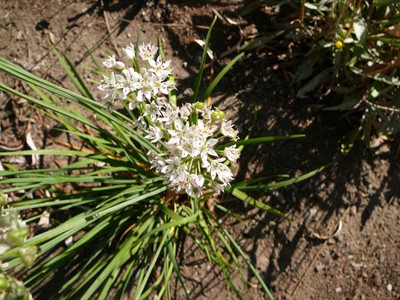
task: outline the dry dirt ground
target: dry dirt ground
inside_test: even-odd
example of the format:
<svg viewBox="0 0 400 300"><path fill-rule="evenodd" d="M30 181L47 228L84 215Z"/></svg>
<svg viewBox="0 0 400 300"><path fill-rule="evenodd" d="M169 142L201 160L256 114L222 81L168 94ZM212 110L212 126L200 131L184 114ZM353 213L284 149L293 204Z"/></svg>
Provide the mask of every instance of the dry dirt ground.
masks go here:
<svg viewBox="0 0 400 300"><path fill-rule="evenodd" d="M295 99L290 84L290 74L267 48L245 55L225 78L214 94L213 103L226 111L239 126L244 137L255 118L254 135L282 135L300 133L306 134L306 138L246 148L239 172L239 178L250 178L280 174L300 175L326 164L332 163L329 168L307 181L276 191L267 191L256 195L263 201L283 211L293 220L291 224L266 212L243 206L233 199L226 199L227 204L246 221L240 224L232 224L228 217L223 220L246 252L277 299L398 299L400 295L399 143L397 137L379 142L380 147L372 151L359 142L347 157L340 154L340 139L348 128L348 124L327 125L333 116L317 110L313 99ZM118 49L135 41L138 33L142 42L162 40L167 58L172 59L181 99L190 95L202 49L195 40L204 40L210 23L216 14L218 18L211 42L214 60L207 67L207 75L216 72L236 54L236 47L249 36L263 30L260 16L239 17L238 13L246 1L150 1L0 0L0 54L42 77L65 86L70 86L52 52L49 41L65 52L85 78L99 79L86 68L91 64L86 47L101 61L107 49L118 53ZM182 269L188 281L193 299L229 299L217 268L209 265L200 253L188 245L183 255ZM1 146L17 146L24 133L24 120L18 116L29 110L23 104L13 105L3 92L0 96ZM43 129L38 125L33 125L32 131L37 147L41 148ZM265 299L256 285L251 290L252 299ZM0 73L1 80L13 85L13 81ZM178 287L175 298L184 299ZM254 112L257 108L258 112L256 120Z"/></svg>

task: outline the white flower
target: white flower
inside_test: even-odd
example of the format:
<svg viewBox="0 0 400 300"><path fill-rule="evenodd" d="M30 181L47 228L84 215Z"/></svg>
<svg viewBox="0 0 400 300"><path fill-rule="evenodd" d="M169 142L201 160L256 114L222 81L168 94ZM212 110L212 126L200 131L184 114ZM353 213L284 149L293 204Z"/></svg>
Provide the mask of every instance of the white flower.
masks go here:
<svg viewBox="0 0 400 300"><path fill-rule="evenodd" d="M173 122L174 126L175 129L168 129L168 133L169 133L171 137L167 143L167 144L172 145L178 145L181 143L181 139L185 137L186 135L186 133L189 129L189 124L187 123L184 124L181 119L176 118Z"/></svg>
<svg viewBox="0 0 400 300"><path fill-rule="evenodd" d="M157 90L154 85L154 81L157 79L155 75L149 72L145 72L142 76L141 84L141 88L138 90L137 97L137 101L142 102L144 102L147 98L148 102L152 97L156 95L155 90L157 93Z"/></svg>
<svg viewBox="0 0 400 300"><path fill-rule="evenodd" d="M144 116L150 116L150 119L154 122L156 122L158 118L161 114L162 107L155 102L157 101L153 101L149 104L145 104L146 111L145 112L143 115Z"/></svg>
<svg viewBox="0 0 400 300"><path fill-rule="evenodd" d="M179 109L180 117L183 120L188 120L189 117L193 110L193 105L190 103L186 103Z"/></svg>
<svg viewBox="0 0 400 300"><path fill-rule="evenodd" d="M98 87L99 90L106 92L106 94L103 98L104 102L110 98L113 100L115 99L117 95L117 91L123 87L121 83L117 82L124 79L121 75L116 75L112 72L110 77L103 75L103 84Z"/></svg>
<svg viewBox="0 0 400 300"><path fill-rule="evenodd" d="M166 178L168 179L170 186L177 189L177 191L181 191L184 187L186 182L189 175L189 173L187 170L187 166L183 164L181 164L176 166L175 170L169 174Z"/></svg>
<svg viewBox="0 0 400 300"><path fill-rule="evenodd" d="M231 170L225 164L221 163L226 160L224 158L213 159L210 165L207 169L210 173L213 180L217 177L221 181L223 186L228 184L233 178L233 175Z"/></svg>
<svg viewBox="0 0 400 300"><path fill-rule="evenodd" d="M128 105L129 110L134 110L137 106L135 101L130 101ZM136 97L135 98L136 100Z"/></svg>
<svg viewBox="0 0 400 300"><path fill-rule="evenodd" d="M185 190L188 195L193 197L194 196L200 196L201 192L201 188L203 187L204 181L204 177L201 175L194 174L190 174L187 179L187 184Z"/></svg>
<svg viewBox="0 0 400 300"><path fill-rule="evenodd" d="M154 58L154 57L157 52L158 48L156 47L151 43L145 44L144 43L140 46L139 47L139 54L142 59L146 61L148 61Z"/></svg>
<svg viewBox="0 0 400 300"><path fill-rule="evenodd" d="M164 160L163 163L164 165L161 167L160 172L164 174L166 180L171 186L176 187L182 187L186 181L189 174L187 170L187 166L181 163L180 157L174 156Z"/></svg>
<svg viewBox="0 0 400 300"><path fill-rule="evenodd" d="M163 81L160 86L159 89L160 92L166 95L168 95L174 88L175 90L175 83L171 81Z"/></svg>
<svg viewBox="0 0 400 300"><path fill-rule="evenodd" d="M171 69L170 64L171 66L171 61L169 60L165 62L163 62L161 56L159 56L158 55L157 60L151 59L148 60L149 64L152 67L148 70L152 72L158 77L162 80L163 80L168 77L171 73Z"/></svg>
<svg viewBox="0 0 400 300"><path fill-rule="evenodd" d="M176 167L179 166L180 162L180 159L177 157L170 157L172 158L165 159L165 166L161 169L161 173L166 174L173 172Z"/></svg>
<svg viewBox="0 0 400 300"><path fill-rule="evenodd" d="M217 171L218 178L222 183L224 185L230 184L228 183L233 180L233 174L229 167L224 164L220 163L222 164L218 164Z"/></svg>
<svg viewBox="0 0 400 300"><path fill-rule="evenodd" d="M234 163L237 161L240 156L240 150L236 148L236 146L232 145L234 146L227 147L224 149L224 153L228 160Z"/></svg>
<svg viewBox="0 0 400 300"><path fill-rule="evenodd" d="M238 138L237 136L238 132L234 127L231 120L229 121L225 121L224 119L221 124L221 130L222 134L235 140L239 139Z"/></svg>
<svg viewBox="0 0 400 300"><path fill-rule="evenodd" d="M135 56L135 46L131 43L129 47L128 45L125 49L124 47L123 49L125 53L128 57L129 58L132 60Z"/></svg>
<svg viewBox="0 0 400 300"><path fill-rule="evenodd" d="M145 138L150 140L153 143L155 143L160 140L163 136L162 131L159 127L150 125L149 128L149 133Z"/></svg>
<svg viewBox="0 0 400 300"><path fill-rule="evenodd" d="M216 139L209 139L199 147L201 160L202 162L202 168L207 168L210 164L210 162L208 160L208 155L214 156L216 157L219 155L215 152L214 147L218 142L218 140Z"/></svg>
<svg viewBox="0 0 400 300"><path fill-rule="evenodd" d="M212 186L216 193L219 194L224 191L224 185L218 183L214 181L212 182Z"/></svg>
<svg viewBox="0 0 400 300"><path fill-rule="evenodd" d="M151 168L155 169L156 172L160 174L161 170L165 165L165 159L157 155L157 154L154 150L150 150L147 154L148 154L150 163L152 164Z"/></svg>
<svg viewBox="0 0 400 300"><path fill-rule="evenodd" d="M211 110L209 106L205 105L200 109L197 110L200 112L200 113L203 119L208 120L208 121L211 120L211 115L213 111L214 110Z"/></svg>
<svg viewBox="0 0 400 300"><path fill-rule="evenodd" d="M173 156L182 157L182 152L180 148L175 145L173 145L167 144L168 150L168 155Z"/></svg>
<svg viewBox="0 0 400 300"><path fill-rule="evenodd" d="M152 76L151 78L152 80L150 84L152 85L152 92L154 95L158 95L159 90L160 92L162 88L165 92L165 89L163 89L163 83L160 78L159 78L156 76ZM168 91L167 91L162 94L168 94Z"/></svg>
<svg viewBox="0 0 400 300"><path fill-rule="evenodd" d="M136 72L135 72L133 68L127 68L129 69L125 69L121 72L125 75L121 77L121 83L123 86L122 91L123 95L123 99L126 99L126 96L131 92L135 92L135 91L140 89L141 87L141 82L142 78L140 74Z"/></svg>
<svg viewBox="0 0 400 300"><path fill-rule="evenodd" d="M179 116L178 111L177 109L174 109L172 105L168 103L168 104L165 105L165 109L162 113L163 117L159 119L164 125L171 126L171 124L174 124L175 120L179 120Z"/></svg>
<svg viewBox="0 0 400 300"><path fill-rule="evenodd" d="M195 158L199 156L200 152L200 144L198 140L189 137L185 137L181 139L179 145L182 151L182 157L186 157L189 156L193 158Z"/></svg>
<svg viewBox="0 0 400 300"><path fill-rule="evenodd" d="M147 123L144 117L143 116L139 116L137 120L134 122L133 123L133 127L137 129L145 129L147 127Z"/></svg>
<svg viewBox="0 0 400 300"><path fill-rule="evenodd" d="M217 129L217 126L213 125L210 124L212 123L207 122L207 124L204 124L203 120L199 119L197 123L197 126L199 134L206 137L212 136Z"/></svg>
<svg viewBox="0 0 400 300"><path fill-rule="evenodd" d="M124 63L120 61L116 61L115 55L111 55L113 56L109 56L109 58L104 61L103 64L105 67L110 69L113 68L119 69L123 69L125 68L125 64Z"/></svg>

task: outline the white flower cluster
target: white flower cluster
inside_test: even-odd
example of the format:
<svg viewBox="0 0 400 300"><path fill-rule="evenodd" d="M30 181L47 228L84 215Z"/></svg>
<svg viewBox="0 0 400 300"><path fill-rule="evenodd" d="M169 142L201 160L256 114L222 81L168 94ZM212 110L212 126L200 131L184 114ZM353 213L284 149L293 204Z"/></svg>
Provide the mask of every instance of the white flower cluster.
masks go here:
<svg viewBox="0 0 400 300"><path fill-rule="evenodd" d="M158 151L149 151L148 155L153 169L159 174L163 175L167 184L178 193L185 192L190 196L201 196L204 191L212 189L219 194L232 180L234 176L232 170L241 153L235 145L226 147L222 144L228 140L236 141L238 133L231 121L227 121L222 111L212 109L203 103L185 104L179 107L167 100L165 96L175 87L174 82L168 79L171 73L170 61L163 62L160 56L154 60L157 51L156 47L150 44L144 44L137 49L140 56L146 63L147 68L140 68L139 71L132 68L125 69L124 63L117 61L113 55L103 63L119 74L112 72L110 77L104 76L104 83L98 88L106 93L105 102L117 99L129 101L129 109L139 109L140 115L134 125L145 133L145 138L157 145ZM124 49L129 58L133 59L133 65L138 66L133 45Z"/></svg>
<svg viewBox="0 0 400 300"><path fill-rule="evenodd" d="M151 44L143 44L139 49L139 55L146 64L147 68L140 68L136 64L136 68L130 67L126 68L124 63L116 60L115 55L110 56L102 63L106 68L114 70L109 76L103 75L103 79L102 84L98 87L100 91L107 92L102 101L107 105L111 107L116 99L127 99L128 94L130 97L129 108L134 109L138 103L149 101L160 93L166 95L175 88L175 84L171 81L167 80L171 72L170 61L163 62L160 55L155 60L154 58L158 48ZM128 58L137 62L135 52L135 48L132 44L123 49Z"/></svg>
<svg viewBox="0 0 400 300"><path fill-rule="evenodd" d="M218 194L234 178L230 165L236 163L240 153L236 146L218 148L218 144L227 138L237 141L237 132L230 121L225 121L223 112L211 109L202 103L186 104L179 108L165 102L163 104L159 104L157 118L154 126L150 126L146 138L155 143L161 140L166 147L165 151L158 153L154 151L149 151L150 162L157 173L163 174L168 185L178 192L184 191L190 196L200 196L204 189L213 188Z"/></svg>

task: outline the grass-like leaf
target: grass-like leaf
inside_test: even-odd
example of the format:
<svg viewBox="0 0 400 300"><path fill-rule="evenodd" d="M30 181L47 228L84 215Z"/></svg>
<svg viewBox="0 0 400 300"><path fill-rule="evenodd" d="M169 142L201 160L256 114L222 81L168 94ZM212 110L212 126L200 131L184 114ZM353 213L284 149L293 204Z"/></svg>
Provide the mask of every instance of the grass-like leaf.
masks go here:
<svg viewBox="0 0 400 300"><path fill-rule="evenodd" d="M216 16L215 16L210 26L206 37L205 44L203 51L198 73L196 81L194 88L194 92L192 100L192 102L196 102L197 100L202 81L204 69L207 57L207 53L209 46L211 35L212 30L216 22L217 18Z"/></svg>

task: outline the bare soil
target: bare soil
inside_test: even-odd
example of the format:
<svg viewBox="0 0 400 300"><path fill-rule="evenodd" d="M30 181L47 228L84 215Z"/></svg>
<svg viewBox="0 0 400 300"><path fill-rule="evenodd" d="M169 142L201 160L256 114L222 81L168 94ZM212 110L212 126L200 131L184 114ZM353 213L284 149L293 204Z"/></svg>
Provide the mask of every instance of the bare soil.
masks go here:
<svg viewBox="0 0 400 300"><path fill-rule="evenodd" d="M222 81L210 101L222 109L239 125L243 137L253 125L253 136L298 134L304 132L306 138L245 148L238 177L242 179L287 174L294 177L328 164L332 165L309 180L275 191L267 191L255 195L264 202L286 213L292 223L254 208L248 207L233 199L225 199L226 204L246 221L237 225L226 217L221 217L258 270L277 299L399 299L400 285L399 142L398 137L375 137L376 149L367 149L360 141L346 157L340 154L340 140L350 126L346 121L328 126L335 115L317 110L322 100L308 99L295 99L290 83L291 70L286 68L285 60L290 60L290 50L278 45L269 49L264 48L246 54ZM206 70L208 76L215 74L237 53L237 47L248 37L266 29L269 22L262 22L267 17L254 14L244 19L237 14L247 1L96 1L56 0L50 1L0 0L0 54L10 60L44 78L67 87L71 87L53 53L50 42L65 53L86 79L100 80L86 68L92 65L87 49L101 62L105 56L105 49L118 53L119 49L135 41L139 33L141 42L157 42L158 38L162 40L167 58L172 59L181 100L191 95L202 49L196 40L205 40L208 26L216 14L218 18L211 40L213 59ZM0 144L2 151L27 146L24 140L29 131L38 149L52 144L44 140L44 128L41 116L34 112L23 102L12 102L5 93L0 93ZM189 283L192 299L228 299L229 295L217 268L208 264L204 256L188 243L182 258L182 270ZM0 80L23 90L24 86L0 73ZM265 299L258 285L250 290L252 299ZM177 284L175 299L185 299ZM30 164L25 161L13 161L22 165ZM249 275L249 282L256 280Z"/></svg>

